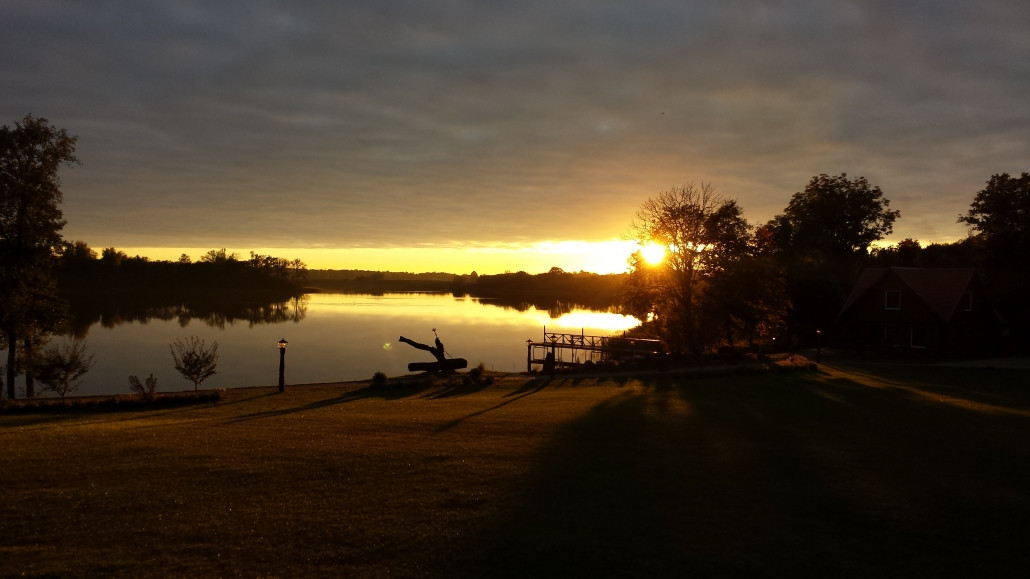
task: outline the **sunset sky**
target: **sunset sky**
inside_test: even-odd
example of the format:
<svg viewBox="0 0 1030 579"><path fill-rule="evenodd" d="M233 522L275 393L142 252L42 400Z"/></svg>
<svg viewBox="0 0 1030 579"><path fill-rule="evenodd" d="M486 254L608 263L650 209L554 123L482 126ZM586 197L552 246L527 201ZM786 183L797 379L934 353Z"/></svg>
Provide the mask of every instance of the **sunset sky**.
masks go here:
<svg viewBox="0 0 1030 579"><path fill-rule="evenodd" d="M1030 172L1030 4L1027 0L800 1L490 2L430 1L115 1L5 0L0 7L0 124L12 124L31 112L76 135L81 165L62 171L67 239L165 260L218 248L304 259L310 267L469 272L624 269L627 246L616 241L627 231L635 211L648 196L688 182L711 182L720 194L738 200L750 222L765 223L818 173L866 176L902 212L890 240L954 241L967 233L956 221L992 174Z"/></svg>

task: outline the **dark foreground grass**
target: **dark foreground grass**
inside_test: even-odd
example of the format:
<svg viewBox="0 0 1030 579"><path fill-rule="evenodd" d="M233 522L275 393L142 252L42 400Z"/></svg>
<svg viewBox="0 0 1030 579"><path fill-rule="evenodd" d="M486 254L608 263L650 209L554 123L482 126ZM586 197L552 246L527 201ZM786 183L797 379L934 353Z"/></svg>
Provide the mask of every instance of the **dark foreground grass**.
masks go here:
<svg viewBox="0 0 1030 579"><path fill-rule="evenodd" d="M863 577L1022 576L1030 566L1030 372L921 368L836 369L822 366L819 371L709 378L675 377L542 380L508 376L489 386L421 386L371 390L359 385L291 386L284 395L269 389L230 389L223 400L205 406L111 413L0 415L0 576L482 577L771 576Z"/></svg>

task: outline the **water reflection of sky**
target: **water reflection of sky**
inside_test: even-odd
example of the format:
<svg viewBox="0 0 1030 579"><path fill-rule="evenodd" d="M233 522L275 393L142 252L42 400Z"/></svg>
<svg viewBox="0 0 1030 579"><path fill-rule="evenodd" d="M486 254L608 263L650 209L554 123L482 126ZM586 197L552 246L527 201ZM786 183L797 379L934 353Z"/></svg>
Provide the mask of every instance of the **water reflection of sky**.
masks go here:
<svg viewBox="0 0 1030 579"><path fill-rule="evenodd" d="M433 343L435 327L450 356L466 358L472 367L482 362L489 370L523 372L526 368L526 339L541 340L545 325L548 332L583 333L590 335L612 335L638 325L636 319L618 314L577 310L552 319L546 311L530 307L524 311L493 305L488 301L450 295L405 293L378 296L351 294L309 294L299 303L305 314L300 320L281 323L228 322L220 327L194 318L183 325L177 320L151 319L145 322L132 322L106 327L94 323L86 335L88 353L94 354L96 365L83 379L79 394L128 394L128 376L135 375L142 379L152 372L158 379L158 391L175 391L193 388L173 368L169 347L173 340L195 335L219 346L218 373L204 385L213 387L263 386L276 384L278 374L278 339L285 338L289 343L286 358L286 380L288 384L365 380L380 371L392 376L408 374L407 363L433 360L431 355L398 342L399 335L424 343Z"/></svg>
<svg viewBox="0 0 1030 579"><path fill-rule="evenodd" d="M469 322L524 326L535 323L542 329L546 325L557 331L591 331L605 333L620 332L639 325L639 321L630 316L577 309L558 318L551 318L548 312L531 306L523 311L495 305L488 300L469 297L454 297L449 294L406 293L402 294L385 294L381 296L352 294L310 294L305 297L304 305L309 315L326 316L338 316L369 315L385 317L407 317L412 315L412 310L420 310L419 317L430 317L439 319L441 323L465 323Z"/></svg>

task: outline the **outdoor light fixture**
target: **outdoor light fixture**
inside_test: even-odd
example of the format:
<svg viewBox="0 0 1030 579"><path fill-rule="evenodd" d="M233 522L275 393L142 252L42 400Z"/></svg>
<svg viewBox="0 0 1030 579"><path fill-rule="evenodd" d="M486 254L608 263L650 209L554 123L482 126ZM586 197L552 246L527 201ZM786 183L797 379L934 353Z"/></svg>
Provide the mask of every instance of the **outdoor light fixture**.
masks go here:
<svg viewBox="0 0 1030 579"><path fill-rule="evenodd" d="M284 337L277 344L280 351L279 374L279 385L278 392L282 393L285 391L284 366L285 353L288 343Z"/></svg>

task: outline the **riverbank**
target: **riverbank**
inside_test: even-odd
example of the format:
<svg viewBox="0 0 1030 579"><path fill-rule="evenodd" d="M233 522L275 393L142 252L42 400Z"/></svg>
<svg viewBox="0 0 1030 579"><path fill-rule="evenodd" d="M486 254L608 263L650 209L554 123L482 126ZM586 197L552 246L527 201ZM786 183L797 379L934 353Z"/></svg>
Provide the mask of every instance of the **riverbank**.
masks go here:
<svg viewBox="0 0 1030 579"><path fill-rule="evenodd" d="M105 413L0 415L0 576L340 576L383 577L776 575L841 576L1009 576L1027 566L1022 521L1030 520L1030 397L1025 370L901 368L894 375L822 366L816 371L699 376L663 375L592 378L497 375L491 384L426 383L390 388L348 383L295 386L228 389L223 400L198 406Z"/></svg>

